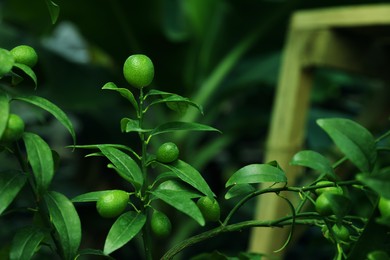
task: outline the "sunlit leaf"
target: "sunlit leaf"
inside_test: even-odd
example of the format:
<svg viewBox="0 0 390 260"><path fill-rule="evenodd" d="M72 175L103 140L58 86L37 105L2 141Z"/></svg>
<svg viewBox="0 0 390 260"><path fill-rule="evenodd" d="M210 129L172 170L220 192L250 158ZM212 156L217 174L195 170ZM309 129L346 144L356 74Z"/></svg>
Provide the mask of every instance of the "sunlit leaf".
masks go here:
<svg viewBox="0 0 390 260"><path fill-rule="evenodd" d="M104 155L111 161L120 176L135 186L135 188L139 189L144 181L142 173L137 163L127 154L113 147L101 146L99 148Z"/></svg>
<svg viewBox="0 0 390 260"><path fill-rule="evenodd" d="M208 184L204 179L203 177L197 170L187 163L183 161L179 160L176 161L170 164L160 164L167 168L171 171L179 178L193 187L204 194L210 197L213 197L214 195L210 188Z"/></svg>
<svg viewBox="0 0 390 260"><path fill-rule="evenodd" d="M65 259L69 260L73 259L77 254L78 249L80 245L81 239L81 225L79 217L73 204L67 197L60 193L54 191L50 191L44 195L44 200L46 204L50 217L51 222L55 230L59 240L60 244L60 250Z"/></svg>
<svg viewBox="0 0 390 260"><path fill-rule="evenodd" d="M197 221L202 227L205 223L205 221L202 214L196 204L192 199L201 197L202 195L191 190L186 187L175 181L170 180L164 182L160 184L156 190L152 191L152 193L155 197L160 199L180 211Z"/></svg>
<svg viewBox="0 0 390 260"><path fill-rule="evenodd" d="M134 96L130 90L126 88L119 88L112 82L107 82L102 88L102 89L111 90L118 92L121 96L127 99L132 105L135 109L138 114L139 109L138 104Z"/></svg>
<svg viewBox="0 0 390 260"><path fill-rule="evenodd" d="M118 218L112 226L107 236L104 246L104 250L103 250L105 254L109 254L125 245L127 243L140 232L144 225L146 221L146 216L141 213L137 213L133 211L130 211L125 213L118 217Z"/></svg>
<svg viewBox="0 0 390 260"><path fill-rule="evenodd" d="M14 170L10 170L8 171L0 172L0 216L4 211L12 202L23 187L25 184L27 179L26 175L21 173L21 172Z"/></svg>
<svg viewBox="0 0 390 260"><path fill-rule="evenodd" d="M10 260L17 259L31 259L38 250L41 243L45 237L45 232L37 227L31 226L18 230L13 239L11 244L10 255Z"/></svg>
<svg viewBox="0 0 390 260"><path fill-rule="evenodd" d="M76 143L76 136L72 123L64 112L56 105L44 98L37 96L13 96L13 100L14 99L26 102L36 106L50 113L68 130L71 135L73 139L73 142Z"/></svg>
<svg viewBox="0 0 390 260"><path fill-rule="evenodd" d="M154 129L153 130L150 135L153 136L160 134L178 131L213 131L220 132L220 131L212 127L205 125L197 123L185 122L169 122L160 125Z"/></svg>
<svg viewBox="0 0 390 260"><path fill-rule="evenodd" d="M328 119L321 119L317 120L317 124L328 134L337 146L354 165L362 172L370 172L373 168L377 155L375 144L375 140L371 133L365 128L352 120L339 118L330 118Z"/></svg>
<svg viewBox="0 0 390 260"><path fill-rule="evenodd" d="M288 182L284 171L279 168L272 166L268 164L252 164L243 167L237 171L230 177L225 186L228 187L232 185L241 184L257 183L270 182Z"/></svg>
<svg viewBox="0 0 390 260"><path fill-rule="evenodd" d="M79 195L75 197L71 200L73 203L86 202L95 202L104 194L111 191L107 190L104 190L102 191L98 191L90 192Z"/></svg>
<svg viewBox="0 0 390 260"><path fill-rule="evenodd" d="M28 161L31 166L38 192L42 194L47 190L51 183L52 179L54 175L54 163L53 159L52 152L49 146L39 135L32 133L25 132L23 135L23 139L26 147Z"/></svg>
<svg viewBox="0 0 390 260"><path fill-rule="evenodd" d="M335 180L336 176L333 168L329 160L319 153L314 151L309 150L305 150L299 152L295 154L290 162L291 165L295 165L307 167L312 169L320 173L321 174L327 175L330 179Z"/></svg>

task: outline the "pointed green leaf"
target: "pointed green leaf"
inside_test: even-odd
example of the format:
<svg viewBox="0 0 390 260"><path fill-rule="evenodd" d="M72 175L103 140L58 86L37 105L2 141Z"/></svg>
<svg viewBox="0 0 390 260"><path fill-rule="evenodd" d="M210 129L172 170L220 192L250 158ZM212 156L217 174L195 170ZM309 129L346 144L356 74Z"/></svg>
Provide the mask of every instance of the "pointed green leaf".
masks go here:
<svg viewBox="0 0 390 260"><path fill-rule="evenodd" d="M75 208L71 201L67 197L60 193L54 191L50 191L44 195L44 200L46 204L50 217L53 226L59 239L61 248L60 249L63 256L66 260L71 260L77 255L78 249L80 245L81 239L81 225L79 217Z"/></svg>
<svg viewBox="0 0 390 260"><path fill-rule="evenodd" d="M268 164L252 164L243 167L237 171L230 177L225 186L228 187L232 185L241 184L255 183L272 182L288 182L284 171L279 168L272 166Z"/></svg>
<svg viewBox="0 0 390 260"><path fill-rule="evenodd" d="M139 121L128 118L123 118L121 121L121 131L127 133L132 132L136 132L141 133L150 132L151 130L146 129L142 129L139 125Z"/></svg>
<svg viewBox="0 0 390 260"><path fill-rule="evenodd" d="M143 182L143 176L141 171L137 163L127 154L113 147L101 146L99 148L104 155L111 161L120 176L126 180L134 185L137 190L142 186Z"/></svg>
<svg viewBox="0 0 390 260"><path fill-rule="evenodd" d="M76 143L76 136L72 123L64 112L57 106L46 99L36 96L13 96L13 100L14 99L26 102L36 106L50 113L68 130L71 135L73 139L73 143Z"/></svg>
<svg viewBox="0 0 390 260"><path fill-rule="evenodd" d="M127 243L140 232L144 225L146 221L146 216L141 213L137 213L133 211L130 211L125 213L118 217L118 218L112 226L107 236L104 246L104 253L108 255L109 254L125 245Z"/></svg>
<svg viewBox="0 0 390 260"><path fill-rule="evenodd" d="M46 0L46 4L48 8L51 19L52 24L55 24L58 18L60 10L60 8L54 1L50 0Z"/></svg>
<svg viewBox="0 0 390 260"><path fill-rule="evenodd" d="M201 197L202 195L191 190L186 187L175 181L170 180L160 184L157 189L151 192L155 197L160 199L180 211L197 221L202 227L205 223L205 221L202 214L196 204L192 199Z"/></svg>
<svg viewBox="0 0 390 260"><path fill-rule="evenodd" d="M248 184L238 184L233 186L232 186L225 195L225 199L229 199L240 196L247 195L255 191L256 190L252 185Z"/></svg>
<svg viewBox="0 0 390 260"><path fill-rule="evenodd" d="M330 179L335 180L336 176L333 168L329 160L319 153L314 151L309 150L305 150L299 152L295 154L290 162L291 165L295 165L307 167L312 169L320 173L321 174L327 175Z"/></svg>
<svg viewBox="0 0 390 260"><path fill-rule="evenodd" d="M28 66L24 64L19 63L15 63L14 66L15 67L19 69L29 77L32 79L35 85L35 88L37 85L37 78L35 72Z"/></svg>
<svg viewBox="0 0 390 260"><path fill-rule="evenodd" d="M377 155L374 138L370 132L365 128L353 121L348 119L334 118L330 118L328 119L321 119L317 120L317 124L328 134L337 146L352 163L362 172L370 172L373 168Z"/></svg>
<svg viewBox="0 0 390 260"><path fill-rule="evenodd" d="M10 170L8 171L0 172L0 216L4 211L12 202L23 187L25 184L27 179L25 174L22 174L21 172L14 170Z"/></svg>
<svg viewBox="0 0 390 260"><path fill-rule="evenodd" d="M13 55L8 50L0 48L0 79L5 75L10 72L13 66L15 61Z"/></svg>
<svg viewBox="0 0 390 260"><path fill-rule="evenodd" d="M128 151L135 155L139 160L140 158L136 152L134 150L127 146L120 144L95 144L91 145L77 145L67 146L73 148L90 149L99 149L102 147L109 147L116 148L121 150Z"/></svg>
<svg viewBox="0 0 390 260"><path fill-rule="evenodd" d="M118 88L115 83L111 82L109 82L105 84L102 89L111 90L118 92L121 96L127 99L132 105L135 109L138 114L139 110L138 104L134 96L130 90L126 88Z"/></svg>
<svg viewBox="0 0 390 260"><path fill-rule="evenodd" d="M190 185L204 194L210 197L214 197L214 195L209 186L200 173L194 168L190 165L183 161L179 160L169 164L160 164L167 168L175 174L179 178Z"/></svg>
<svg viewBox="0 0 390 260"><path fill-rule="evenodd" d="M86 202L95 202L105 193L109 192L109 190L105 190L101 191L98 191L90 192L79 195L75 197L71 200L73 203Z"/></svg>
<svg viewBox="0 0 390 260"><path fill-rule="evenodd" d="M8 96L5 92L0 89L0 112L1 110L0 117L0 139L3 133L6 128L8 120L9 114L9 100Z"/></svg>
<svg viewBox="0 0 390 260"><path fill-rule="evenodd" d="M197 123L185 122L169 122L160 125L154 129L151 133L151 136L154 136L160 134L178 131L213 131L220 132L220 131L212 127L205 125Z"/></svg>
<svg viewBox="0 0 390 260"><path fill-rule="evenodd" d="M33 173L38 192L42 194L47 190L51 183L52 179L54 175L54 163L53 159L52 152L48 144L39 136L37 134L25 132L23 135L23 139L26 147L28 161L31 166Z"/></svg>
<svg viewBox="0 0 390 260"><path fill-rule="evenodd" d="M45 233L40 229L36 227L32 226L31 227L27 227L19 230L15 235L12 241L10 251L10 260L27 259L31 259L39 248L40 243L42 242L45 237Z"/></svg>
<svg viewBox="0 0 390 260"><path fill-rule="evenodd" d="M386 167L377 173L371 174L364 174L364 173L356 175L356 179L360 181L364 184L366 185L379 194L387 199L390 199L390 167Z"/></svg>
<svg viewBox="0 0 390 260"><path fill-rule="evenodd" d="M91 249L87 248L89 249L84 249L79 251L79 253L76 257L75 260L79 259L81 255L82 256L92 255L95 256L102 256L105 258L103 259L115 260L115 259L107 255L101 250L93 249ZM91 258L86 258L89 259ZM84 259L83 257L82 259Z"/></svg>

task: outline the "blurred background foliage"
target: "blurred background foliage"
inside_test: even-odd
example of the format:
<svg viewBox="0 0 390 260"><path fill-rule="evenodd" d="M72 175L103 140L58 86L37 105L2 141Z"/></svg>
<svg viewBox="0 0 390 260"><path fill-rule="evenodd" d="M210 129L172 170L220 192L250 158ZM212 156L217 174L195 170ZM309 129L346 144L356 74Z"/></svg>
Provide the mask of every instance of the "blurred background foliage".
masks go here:
<svg viewBox="0 0 390 260"><path fill-rule="evenodd" d="M38 77L38 89L34 90L31 82L25 81L19 90L43 96L60 106L72 119L77 130L78 144L111 143L124 143L137 146L135 136L120 134L119 121L122 117L132 115L131 107L117 94L100 90L106 82L113 81L119 86L126 86L122 73L122 64L129 55L143 52L154 61L156 73L152 88L175 93L188 97L204 106L205 115L201 116L194 110L189 109L185 115L175 114L166 108L153 109L148 116L149 124L161 122L166 118L200 122L220 129L224 134L181 133L174 136L163 135L156 140L155 147L161 142L174 140L180 146L182 159L192 164L202 172L218 196L222 199L224 182L229 175L243 165L262 161L282 52L291 13L295 10L343 5L387 2L381 1L319 0L315 1L289 0L152 0L145 1L125 0L54 1L60 8L59 18L53 25L45 0L3 0L0 4L0 48L10 49L21 44L31 45L38 51L39 63L35 69ZM316 118L334 116L355 117L363 111L378 111L388 110L382 94L382 102L372 102L372 89L383 89L384 82L358 75L350 75L330 70L318 70L316 77L308 123L307 147L318 150L324 150L330 145L314 122ZM53 188L62 191L70 197L84 192L112 188L126 188L119 178L108 170L99 158L83 158L84 152L63 148L72 142L65 131L49 115L14 102L11 109L26 119L28 130L38 132L46 138L63 159ZM83 247L101 248L110 223L96 216L94 205L79 208L85 233ZM237 235L225 237L194 249L195 252L215 248L228 252L236 250L245 251L249 233L245 231ZM190 222L179 228L181 222L188 222L187 217L175 216L173 243L199 229ZM253 212L253 205L249 204L237 218L249 219ZM137 253L137 249L119 249L118 256ZM379 118L371 127L380 131L380 125L388 119ZM14 226L1 224L3 234L11 233ZM1 164L6 165L13 162L1 157ZM306 255L317 254L309 249L305 248ZM220 200L228 208L232 206Z"/></svg>

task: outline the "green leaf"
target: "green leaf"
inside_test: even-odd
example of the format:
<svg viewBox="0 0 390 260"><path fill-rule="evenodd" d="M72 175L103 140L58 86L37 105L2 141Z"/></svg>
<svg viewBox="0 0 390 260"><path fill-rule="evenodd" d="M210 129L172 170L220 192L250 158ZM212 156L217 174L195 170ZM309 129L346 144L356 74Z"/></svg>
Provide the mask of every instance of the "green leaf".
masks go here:
<svg viewBox="0 0 390 260"><path fill-rule="evenodd" d="M61 248L60 249L64 259L70 260L74 258L77 254L78 249L80 245L81 239L81 225L79 217L75 208L71 201L67 197L60 193L54 191L50 191L44 195L44 200L46 204L50 217L51 222L55 230L59 240Z"/></svg>
<svg viewBox="0 0 390 260"><path fill-rule="evenodd" d="M128 151L135 155L139 160L140 158L136 152L134 150L127 146L120 144L95 144L91 145L77 145L67 146L72 148L89 149L99 149L102 147L109 147L116 148L121 150Z"/></svg>
<svg viewBox="0 0 390 260"><path fill-rule="evenodd" d="M199 172L194 168L190 165L183 161L179 160L176 161L170 164L160 164L167 168L171 171L179 178L193 187L204 194L210 197L214 197L214 195L212 191L207 183Z"/></svg>
<svg viewBox="0 0 390 260"><path fill-rule="evenodd" d="M133 211L129 211L119 216L112 226L109 232L105 241L104 248L104 254L109 254L125 245L127 243L140 232L146 222L146 216L141 213L137 213Z"/></svg>
<svg viewBox="0 0 390 260"><path fill-rule="evenodd" d="M19 63L15 63L14 66L15 67L19 69L29 77L32 79L35 85L35 88L37 85L37 79L36 75L32 69L28 66L24 64Z"/></svg>
<svg viewBox="0 0 390 260"><path fill-rule="evenodd" d="M180 211L192 218L196 221L202 226L204 226L205 222L202 214L196 204L192 199L201 197L202 195L191 190L177 182L172 180L163 182L159 185L157 189L151 192L155 197L160 199Z"/></svg>
<svg viewBox="0 0 390 260"><path fill-rule="evenodd" d="M40 243L42 242L45 237L45 233L40 229L36 227L32 226L18 230L13 239L11 244L10 253L10 260L25 259L31 259L39 248Z"/></svg>
<svg viewBox="0 0 390 260"><path fill-rule="evenodd" d="M390 167L385 167L387 168L381 169L378 173L370 174L364 174L364 173L356 175L356 179L360 181L364 184L366 185L376 192L381 196L385 197L386 199L390 199Z"/></svg>
<svg viewBox="0 0 390 260"><path fill-rule="evenodd" d="M112 260L116 260L115 259L107 255L101 250L93 249L91 249L87 248L89 249L84 249L79 251L79 253L76 257L75 260L79 259L81 256L88 255L100 256L104 256L104 258ZM89 259L91 258L86 258Z"/></svg>
<svg viewBox="0 0 390 260"><path fill-rule="evenodd" d="M115 148L106 146L98 147L104 155L111 161L120 176L126 180L134 185L137 190L142 186L143 182L143 176L141 171L137 163L127 154Z"/></svg>
<svg viewBox="0 0 390 260"><path fill-rule="evenodd" d="M12 202L23 187L24 186L27 179L26 175L25 175L18 171L14 170L10 170L8 171L0 172L0 216L4 211Z"/></svg>
<svg viewBox="0 0 390 260"><path fill-rule="evenodd" d="M55 24L58 18L60 10L60 8L56 3L51 0L46 0L46 4L48 8L51 19L52 24Z"/></svg>
<svg viewBox="0 0 390 260"><path fill-rule="evenodd" d="M243 167L237 171L230 177L225 186L228 187L232 185L243 184L255 183L272 182L288 182L284 171L277 167L272 166L268 164L252 164Z"/></svg>
<svg viewBox="0 0 390 260"><path fill-rule="evenodd" d="M250 184L238 184L233 186L232 186L225 195L225 199L229 199L240 196L247 195L257 190Z"/></svg>
<svg viewBox="0 0 390 260"><path fill-rule="evenodd" d="M220 131L212 127L205 125L197 123L187 122L169 122L160 125L154 129L153 130L150 135L153 136L160 134L178 131L213 131L220 132Z"/></svg>
<svg viewBox="0 0 390 260"><path fill-rule="evenodd" d="M375 163L377 155L374 138L370 132L365 128L353 121L348 119L334 118L322 119L317 120L317 124L328 134L337 146L352 163L362 172L371 172Z"/></svg>
<svg viewBox="0 0 390 260"><path fill-rule="evenodd" d="M9 114L9 99L7 93L3 91L0 88L0 112L1 110L0 117L0 137L1 137L6 128L8 120Z"/></svg>
<svg viewBox="0 0 390 260"><path fill-rule="evenodd" d="M0 79L5 75L10 72L13 66L15 61L13 55L8 50L0 48Z"/></svg>
<svg viewBox="0 0 390 260"><path fill-rule="evenodd" d="M31 166L33 173L38 192L41 194L47 190L51 183L52 179L54 175L54 164L52 152L48 144L39 136L37 134L25 132L23 135L23 139L26 147L27 154L27 158Z"/></svg>
<svg viewBox="0 0 390 260"><path fill-rule="evenodd" d="M152 90L147 94L150 95L161 95L163 98L152 102L148 105L147 109L152 106L158 104L162 103L166 103L168 107L177 112L183 113L185 112L188 105L192 106L199 110L202 115L203 113L203 108L198 104L194 102L189 99L173 93L165 92L156 90Z"/></svg>
<svg viewBox="0 0 390 260"><path fill-rule="evenodd" d="M319 172L321 174L327 175L330 179L335 180L336 180L336 176L333 168L329 160L319 153L314 151L309 150L305 150L299 152L295 154L290 162L291 165L295 165L307 167Z"/></svg>
<svg viewBox="0 0 390 260"><path fill-rule="evenodd" d="M13 96L13 100L14 99L26 102L36 106L50 113L68 130L71 135L73 139L73 142L75 145L76 141L76 136L72 123L68 118L66 114L57 106L46 99L36 96Z"/></svg>
<svg viewBox="0 0 390 260"><path fill-rule="evenodd" d="M150 132L151 130L146 129L142 129L139 125L139 121L128 118L123 118L121 121L121 131L127 133L132 132L136 132L141 133Z"/></svg>
<svg viewBox="0 0 390 260"><path fill-rule="evenodd" d="M73 203L86 202L95 202L105 193L109 192L109 190L104 190L102 191L98 191L90 192L83 194L79 195L75 197L71 200Z"/></svg>
<svg viewBox="0 0 390 260"><path fill-rule="evenodd" d="M111 82L109 82L105 84L102 89L111 90L118 92L121 96L127 99L132 105L135 109L138 114L139 110L138 104L134 96L130 90L126 88L118 88L115 83Z"/></svg>

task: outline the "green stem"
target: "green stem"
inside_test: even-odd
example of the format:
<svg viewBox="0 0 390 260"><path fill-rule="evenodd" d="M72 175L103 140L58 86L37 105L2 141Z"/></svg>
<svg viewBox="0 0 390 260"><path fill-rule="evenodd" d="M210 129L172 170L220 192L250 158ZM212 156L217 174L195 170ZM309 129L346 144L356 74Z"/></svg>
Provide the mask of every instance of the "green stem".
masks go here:
<svg viewBox="0 0 390 260"><path fill-rule="evenodd" d="M149 219L148 211L148 207L145 207L145 205L148 201L147 186L148 188L146 159L147 157L147 138L145 133L140 133L140 138L142 146L141 163L141 169L143 177L143 184L141 188L141 199L143 204L144 202L144 207L142 207L143 212L147 217ZM150 228L149 221L147 221L144 226L142 230L142 234L144 246L145 259L149 260L153 260L152 248L152 244L150 232ZM138 115L139 125L141 129L143 127L144 111L144 95L142 87L140 90L139 103L139 111Z"/></svg>

